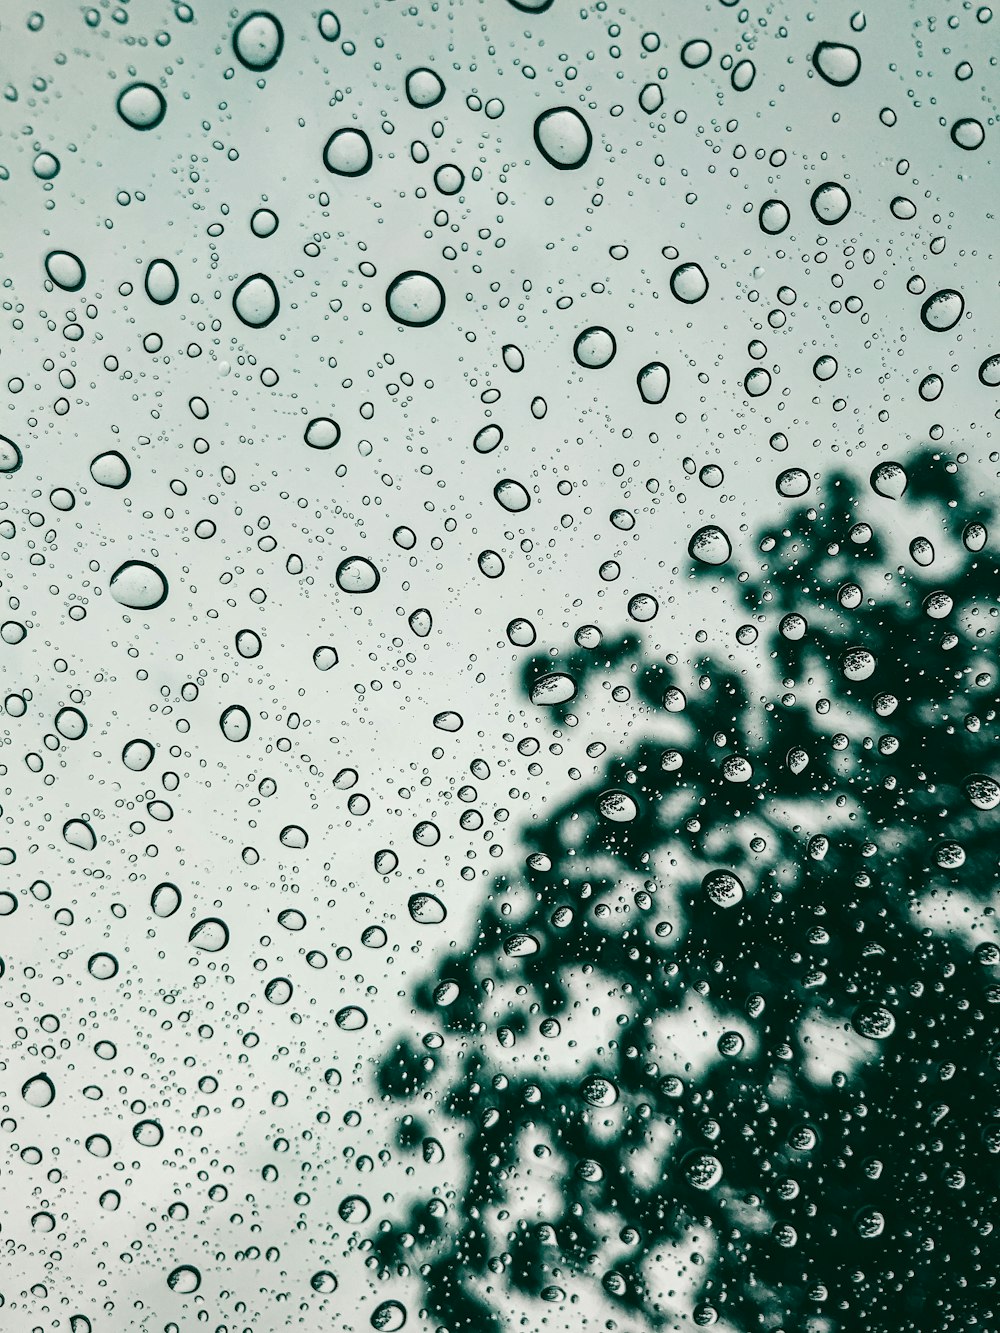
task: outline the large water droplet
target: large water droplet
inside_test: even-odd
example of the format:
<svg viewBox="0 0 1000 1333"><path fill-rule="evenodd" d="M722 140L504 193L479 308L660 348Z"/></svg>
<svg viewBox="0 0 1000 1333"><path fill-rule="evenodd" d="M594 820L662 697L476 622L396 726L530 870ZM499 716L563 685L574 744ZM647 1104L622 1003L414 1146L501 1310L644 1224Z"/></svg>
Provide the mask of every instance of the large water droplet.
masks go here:
<svg viewBox="0 0 1000 1333"><path fill-rule="evenodd" d="M637 384L641 398L646 404L655 405L663 402L668 392L670 384L670 371L664 363L657 361L652 361L641 368L637 375Z"/></svg>
<svg viewBox="0 0 1000 1333"><path fill-rule="evenodd" d="M423 327L435 323L441 316L445 307L445 292L439 281L428 272L409 270L398 275L388 287L385 299L387 311L392 318L407 327Z"/></svg>
<svg viewBox="0 0 1000 1333"><path fill-rule="evenodd" d="M534 141L546 161L558 170L572 170L583 166L589 156L592 145L592 135L588 123L577 111L569 107L559 107L546 110L537 117L534 124Z"/></svg>
<svg viewBox="0 0 1000 1333"><path fill-rule="evenodd" d="M42 1073L30 1078L22 1085L21 1092L22 1098L28 1105L37 1109L43 1109L51 1105L55 1098L55 1088L53 1082L46 1074Z"/></svg>
<svg viewBox="0 0 1000 1333"><path fill-rule="evenodd" d="M719 526L710 524L698 529L689 541L688 552L692 558L705 565L715 566L723 564L730 559L732 552L731 543L726 533Z"/></svg>
<svg viewBox="0 0 1000 1333"><path fill-rule="evenodd" d="M577 685L571 676L560 672L551 672L539 676L533 683L530 689L530 701L537 706L554 706L563 704L573 699L577 692Z"/></svg>
<svg viewBox="0 0 1000 1333"><path fill-rule="evenodd" d="M62 830L64 840L70 845L85 851L92 851L96 847L97 837L89 823L81 819L72 819L65 823Z"/></svg>
<svg viewBox="0 0 1000 1333"><path fill-rule="evenodd" d="M961 318L964 311L965 303L962 294L953 289L940 289L925 300L920 310L920 318L927 329L936 332L946 332L953 328Z"/></svg>
<svg viewBox="0 0 1000 1333"><path fill-rule="evenodd" d="M687 304L693 304L701 301L706 295L709 289L709 284L706 274L697 262L688 262L679 265L673 270L670 280L671 290L677 299Z"/></svg>
<svg viewBox="0 0 1000 1333"><path fill-rule="evenodd" d="M16 443L5 436L0 435L0 474L11 474L15 472L22 466L23 460L22 451Z"/></svg>
<svg viewBox="0 0 1000 1333"><path fill-rule="evenodd" d="M57 286L66 291L73 292L80 290L86 281L86 271L83 263L74 253L63 250L52 250L46 256L44 262L46 272L50 280Z"/></svg>
<svg viewBox="0 0 1000 1333"><path fill-rule="evenodd" d="M248 712L242 705L234 704L227 707L220 716L220 727L226 739L236 743L245 741L250 734L251 720Z"/></svg>
<svg viewBox="0 0 1000 1333"><path fill-rule="evenodd" d="M363 556L352 556L341 561L336 572L336 583L342 591L353 594L360 594L370 592L377 588L380 582L380 574L374 565Z"/></svg>
<svg viewBox="0 0 1000 1333"><path fill-rule="evenodd" d="M884 462L875 467L870 476L870 483L873 490L882 497L895 500L901 498L906 490L908 482L907 474L902 466L894 462Z"/></svg>
<svg viewBox="0 0 1000 1333"><path fill-rule="evenodd" d="M441 101L445 93L445 87L440 77L431 68L419 67L412 70L407 74L405 84L406 95L411 105L419 109L425 109L434 106Z"/></svg>
<svg viewBox="0 0 1000 1333"><path fill-rule="evenodd" d="M812 59L814 67L824 80L835 86L847 86L857 78L861 68L861 56L855 47L845 44L822 41L817 44L813 52Z"/></svg>
<svg viewBox="0 0 1000 1333"><path fill-rule="evenodd" d="M284 40L283 28L279 20L272 14L265 11L256 11L245 16L233 32L233 50L239 61L248 69L260 72L271 69L276 63L282 51Z"/></svg>
<svg viewBox="0 0 1000 1333"><path fill-rule="evenodd" d="M107 488L120 489L126 486L131 478L131 468L124 456L116 450L110 450L96 456L90 463L90 474L97 484Z"/></svg>
<svg viewBox="0 0 1000 1333"><path fill-rule="evenodd" d="M810 202L813 213L817 220L825 226L832 226L843 220L850 211L852 202L849 193L843 185L835 182L825 182L814 190Z"/></svg>
<svg viewBox="0 0 1000 1333"><path fill-rule="evenodd" d="M117 102L117 110L123 121L131 127L140 131L148 131L156 128L163 120L167 109L165 99L159 90L149 83L137 82L129 86L120 93Z"/></svg>
<svg viewBox="0 0 1000 1333"><path fill-rule="evenodd" d="M616 340L609 330L601 326L592 326L583 330L577 337L574 343L573 353L578 365L590 369L598 369L607 366L616 356Z"/></svg>
<svg viewBox="0 0 1000 1333"><path fill-rule="evenodd" d="M246 278L237 288L233 295L232 302L234 311L242 322L249 327L258 328L265 327L275 319L280 309L280 299L275 285L269 276L258 272Z"/></svg>
<svg viewBox="0 0 1000 1333"><path fill-rule="evenodd" d="M144 281L145 290L150 300L159 305L167 305L176 298L179 287L179 277L176 269L170 261L162 258L151 260L147 268Z"/></svg>
<svg viewBox="0 0 1000 1333"><path fill-rule="evenodd" d="M373 158L370 140L364 131L355 127L342 127L331 134L324 148L323 155L324 164L331 173L347 177L355 177L363 175L369 171L372 165Z"/></svg>
<svg viewBox="0 0 1000 1333"><path fill-rule="evenodd" d="M172 1270L167 1277L167 1284L170 1290L180 1294L192 1294L200 1288L202 1278L199 1269L191 1265L180 1265Z"/></svg>
<svg viewBox="0 0 1000 1333"><path fill-rule="evenodd" d="M167 579L156 566L142 560L129 560L120 565L111 578L109 587L112 596L120 605L137 610L146 610L158 608L166 600L169 589Z"/></svg>

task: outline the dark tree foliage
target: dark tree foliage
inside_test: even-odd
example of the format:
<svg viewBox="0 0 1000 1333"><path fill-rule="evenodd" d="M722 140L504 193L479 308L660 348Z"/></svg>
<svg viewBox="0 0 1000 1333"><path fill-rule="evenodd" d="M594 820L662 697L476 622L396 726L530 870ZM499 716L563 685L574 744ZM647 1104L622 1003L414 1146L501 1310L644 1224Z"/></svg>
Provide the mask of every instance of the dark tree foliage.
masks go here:
<svg viewBox="0 0 1000 1333"><path fill-rule="evenodd" d="M519 1306L579 1298L573 1321L588 1323L587 1289L624 1329L720 1324L739 1330L916 1332L1000 1327L1000 951L995 908L1000 860L996 751L998 566L988 538L991 505L964 482L961 466L929 453L911 461L907 491L892 501L838 476L769 536L736 551L727 575L759 637L743 632L701 659L650 661L635 638L570 653L557 666L578 682L580 697L549 715L583 710L590 689L628 665L647 731L628 752L609 757L601 779L521 834L532 852L520 873L495 881L473 934L417 993L415 1037L386 1056L381 1091L401 1103L401 1145L417 1151L432 1116L461 1124L463 1162L442 1169L456 1191L445 1200L440 1188L372 1242L384 1268L420 1273L430 1325L455 1333L519 1327ZM696 1060L679 1059L657 1035L665 1017L708 1010ZM679 1309L657 1255L699 1274L696 1304ZM524 692L553 660L528 664ZM419 1041L430 1027L444 1034L440 1051ZM544 1211L525 1182L544 1182ZM816 1057L823 1032L834 1057Z"/></svg>

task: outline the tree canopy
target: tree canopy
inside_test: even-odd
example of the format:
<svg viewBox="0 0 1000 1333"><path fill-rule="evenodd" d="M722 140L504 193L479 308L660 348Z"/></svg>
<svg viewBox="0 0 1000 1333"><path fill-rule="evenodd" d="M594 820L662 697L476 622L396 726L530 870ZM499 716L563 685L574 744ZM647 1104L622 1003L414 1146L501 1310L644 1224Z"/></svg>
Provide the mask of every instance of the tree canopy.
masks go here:
<svg viewBox="0 0 1000 1333"><path fill-rule="evenodd" d="M414 996L415 1037L385 1054L380 1090L399 1105L400 1144L433 1163L441 1155L441 1124L454 1130L446 1178L372 1241L382 1268L416 1275L431 1325L454 1333L515 1327L519 1310L577 1302L576 1322L629 1329L694 1325L820 1333L942 1330L1000 1321L998 1201L1000 1190L1000 944L995 907L1000 852L996 756L998 567L988 541L992 509L954 462L930 453L876 470L868 487L835 475L781 524L733 553L745 623L728 642L655 661L635 636L567 652L555 665L577 684L577 699L552 711L579 710L590 686L626 664L642 721L629 751L607 755L600 776L522 832L528 860L493 880L470 939L441 960ZM524 694L554 662L539 656L524 666ZM694 577L719 576L694 562Z"/></svg>

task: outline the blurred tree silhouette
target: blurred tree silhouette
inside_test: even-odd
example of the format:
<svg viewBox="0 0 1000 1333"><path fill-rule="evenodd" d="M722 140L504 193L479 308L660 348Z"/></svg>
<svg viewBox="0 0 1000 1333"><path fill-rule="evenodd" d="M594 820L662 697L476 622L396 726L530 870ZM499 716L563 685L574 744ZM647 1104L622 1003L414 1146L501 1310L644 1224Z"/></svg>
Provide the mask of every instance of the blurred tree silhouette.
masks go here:
<svg viewBox="0 0 1000 1333"><path fill-rule="evenodd" d="M588 684L625 663L647 736L609 760L600 781L522 832L532 851L522 872L495 881L470 938L415 995L417 1018L444 1035L397 1046L380 1068L382 1094L406 1101L399 1142L436 1161L441 1120L459 1126L464 1162L445 1167L448 1183L372 1243L385 1270L419 1269L430 1323L453 1333L513 1328L529 1302L580 1303L571 1316L611 1328L702 1326L813 1332L1000 1328L1000 1051L997 917L999 787L989 774L996 717L997 563L987 544L990 504L971 492L958 465L928 453L908 463L909 478L884 466L869 491L842 475L743 560L746 625L715 654L686 663L648 661L635 639L571 653L560 664L586 700ZM523 688L554 666L548 657L528 664ZM695 1275L695 1301L675 1294L683 1270ZM692 1025L686 1046L669 1032L685 1014Z"/></svg>

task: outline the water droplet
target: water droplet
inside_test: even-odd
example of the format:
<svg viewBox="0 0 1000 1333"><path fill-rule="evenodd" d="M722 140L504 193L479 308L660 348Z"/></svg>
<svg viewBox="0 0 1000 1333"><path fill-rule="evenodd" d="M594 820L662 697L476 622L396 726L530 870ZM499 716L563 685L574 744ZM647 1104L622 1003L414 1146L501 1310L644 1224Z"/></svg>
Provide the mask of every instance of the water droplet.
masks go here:
<svg viewBox="0 0 1000 1333"><path fill-rule="evenodd" d="M734 906L743 900L745 892L744 885L738 876L731 871L719 869L711 872L702 879L701 886L704 893L717 907L726 908Z"/></svg>
<svg viewBox="0 0 1000 1333"><path fill-rule="evenodd" d="M367 1026L368 1016L364 1009L357 1006L346 1006L338 1011L335 1015L335 1023L342 1031L358 1031Z"/></svg>
<svg viewBox="0 0 1000 1333"><path fill-rule="evenodd" d="M445 84L434 71L426 67L418 67L409 72L406 77L405 88L407 98L412 106L419 109L425 109L437 105L445 95Z"/></svg>
<svg viewBox="0 0 1000 1333"><path fill-rule="evenodd" d="M23 465L23 455L18 445L7 437L0 434L0 474L11 474L15 472Z"/></svg>
<svg viewBox="0 0 1000 1333"><path fill-rule="evenodd" d="M109 586L111 595L120 605L137 610L148 610L157 608L165 602L169 589L167 579L156 566L141 560L129 560L120 565L111 577Z"/></svg>
<svg viewBox="0 0 1000 1333"><path fill-rule="evenodd" d="M63 826L63 838L70 845L85 851L92 851L96 847L97 837L89 823L81 819L73 819L66 822Z"/></svg>
<svg viewBox="0 0 1000 1333"><path fill-rule="evenodd" d="M896 1022L891 1012L884 1007L873 1003L859 1005L851 1019L852 1026L858 1034L870 1040L883 1040L891 1036L895 1029Z"/></svg>
<svg viewBox="0 0 1000 1333"><path fill-rule="evenodd" d="M168 305L176 298L179 287L179 279L176 267L168 260L160 258L151 261L147 268L144 281L145 290L150 300L159 305Z"/></svg>
<svg viewBox="0 0 1000 1333"><path fill-rule="evenodd" d="M164 118L167 108L165 99L158 89L149 83L137 82L130 85L119 94L117 101L117 110L123 121L131 127L140 131L148 131L156 128Z"/></svg>
<svg viewBox="0 0 1000 1333"><path fill-rule="evenodd" d="M712 1154L696 1150L685 1157L682 1168L685 1180L692 1188L703 1191L711 1189L722 1179L723 1169L720 1161Z"/></svg>
<svg viewBox="0 0 1000 1333"><path fill-rule="evenodd" d="M617 348L615 338L609 330L601 326L592 326L582 331L577 337L574 343L573 353L578 365L590 369L598 369L607 366L615 357Z"/></svg>
<svg viewBox="0 0 1000 1333"><path fill-rule="evenodd" d="M341 561L336 572L336 581L339 588L346 593L359 594L371 592L379 586L380 574L374 565L363 556L352 556Z"/></svg>
<svg viewBox="0 0 1000 1333"><path fill-rule="evenodd" d="M315 418L309 422L304 433L305 443L314 449L325 450L334 446L338 443L341 433L339 424L330 418L324 417Z"/></svg>
<svg viewBox="0 0 1000 1333"><path fill-rule="evenodd" d="M670 282L671 290L677 299L688 304L700 302L706 295L709 289L708 279L700 265L695 262L686 262L675 267L671 275Z"/></svg>
<svg viewBox="0 0 1000 1333"><path fill-rule="evenodd" d="M413 921L419 924L430 925L439 924L445 920L447 915L445 906L435 896L425 893L415 893L408 899L408 911Z"/></svg>
<svg viewBox="0 0 1000 1333"><path fill-rule="evenodd" d="M167 1285L170 1290L184 1295L196 1292L200 1287L202 1278L199 1269L191 1265L182 1265L173 1269L167 1277Z"/></svg>
<svg viewBox="0 0 1000 1333"><path fill-rule="evenodd" d="M379 1304L370 1316L371 1326L379 1333L395 1333L404 1326L407 1320L407 1311L401 1303L395 1300L389 1300Z"/></svg>
<svg viewBox="0 0 1000 1333"><path fill-rule="evenodd" d="M963 785L965 793L971 804L977 809L985 811L996 809L1000 802L1000 785L994 778L984 774L974 774L965 780Z"/></svg>
<svg viewBox="0 0 1000 1333"><path fill-rule="evenodd" d="M219 952L227 946L230 937L227 924L219 918L212 917L204 919L193 926L189 934L188 941L192 946L204 952L213 953Z"/></svg>
<svg viewBox="0 0 1000 1333"><path fill-rule="evenodd" d="M507 511L513 513L523 512L531 505L530 497L525 487L512 478L507 478L500 481L494 488L494 495L498 503Z"/></svg>
<svg viewBox="0 0 1000 1333"><path fill-rule="evenodd" d="M926 328L935 332L946 332L953 328L962 317L965 306L964 297L955 289L940 289L925 300L920 310L920 318Z"/></svg>
<svg viewBox="0 0 1000 1333"><path fill-rule="evenodd" d="M822 78L832 85L840 87L853 83L860 73L861 59L859 52L851 45L822 41L815 47L812 57L813 65Z"/></svg>
<svg viewBox="0 0 1000 1333"><path fill-rule="evenodd" d="M835 182L825 182L816 188L811 197L810 204L814 215L819 222L826 226L836 225L846 217L852 206L851 196L843 185Z"/></svg>
<svg viewBox="0 0 1000 1333"><path fill-rule="evenodd" d="M237 59L248 69L258 72L269 70L276 64L281 54L284 42L283 28L279 20L272 14L265 11L255 11L244 17L233 32L232 45Z"/></svg>
<svg viewBox="0 0 1000 1333"><path fill-rule="evenodd" d="M661 404L666 397L670 386L670 371L664 363L657 361L653 361L642 367L637 375L637 386L643 402L653 405Z"/></svg>
<svg viewBox="0 0 1000 1333"><path fill-rule="evenodd" d="M280 311L280 299L275 285L269 276L260 272L250 276L243 280L233 294L232 303L234 311L244 325L254 328L263 328L272 322Z"/></svg>
<svg viewBox="0 0 1000 1333"><path fill-rule="evenodd" d="M963 543L970 552L978 552L984 548L988 539L988 531L986 525L976 520L966 525L963 531Z"/></svg>
<svg viewBox="0 0 1000 1333"><path fill-rule="evenodd" d="M88 961L87 970L96 980L105 981L113 979L119 971L119 964L117 959L111 954L103 951L93 954Z"/></svg>
<svg viewBox="0 0 1000 1333"><path fill-rule="evenodd" d="M985 131L981 122L974 118L963 118L954 122L951 128L950 137L955 145L967 151L973 151L977 149L983 144L985 137Z"/></svg>
<svg viewBox="0 0 1000 1333"><path fill-rule="evenodd" d="M573 699L577 692L576 682L567 673L551 672L539 676L533 683L530 689L530 701L537 706L554 706L566 703Z"/></svg>
<svg viewBox="0 0 1000 1333"><path fill-rule="evenodd" d="M545 160L558 170L572 170L582 167L588 159L592 145L592 134L587 122L575 109L568 107L557 107L546 110L536 118L533 131L535 143Z"/></svg>
<svg viewBox="0 0 1000 1333"><path fill-rule="evenodd" d="M681 61L687 67L693 69L701 68L711 59L712 51L711 43L703 39L694 39L685 43L680 52Z"/></svg>
<svg viewBox="0 0 1000 1333"><path fill-rule="evenodd" d="M896 500L902 497L907 488L908 478L904 468L895 462L885 462L875 467L870 476L870 483L873 490L882 497Z"/></svg>
<svg viewBox="0 0 1000 1333"><path fill-rule="evenodd" d="M373 158L371 144L367 134L361 129L354 127L344 127L331 134L324 148L323 155L324 164L331 173L347 177L357 177L365 174L371 169Z"/></svg>
<svg viewBox="0 0 1000 1333"><path fill-rule="evenodd" d="M82 261L74 253L64 250L52 250L46 256L44 262L46 272L50 280L62 290L73 292L80 290L86 281L86 270Z"/></svg>
<svg viewBox="0 0 1000 1333"><path fill-rule="evenodd" d="M29 1079L22 1085L21 1094L24 1101L30 1106L37 1109L43 1109L51 1105L55 1098L55 1088L51 1079L45 1074L39 1074Z"/></svg>
<svg viewBox="0 0 1000 1333"><path fill-rule="evenodd" d="M249 713L242 705L234 704L227 707L220 716L220 728L227 740L238 743L246 740L250 733L251 727L251 721Z"/></svg>
<svg viewBox="0 0 1000 1333"><path fill-rule="evenodd" d="M592 1106L600 1108L609 1108L619 1100L619 1089L611 1079L600 1075L591 1075L580 1084L580 1093L583 1100Z"/></svg>
<svg viewBox="0 0 1000 1333"><path fill-rule="evenodd" d="M155 753L154 746L146 739L133 739L124 745L121 756L122 761L127 768L135 772L142 772L152 763Z"/></svg>
<svg viewBox="0 0 1000 1333"><path fill-rule="evenodd" d="M714 566L726 563L732 555L731 543L726 533L717 525L706 525L696 531L689 541L688 552L692 558L705 565Z"/></svg>
<svg viewBox="0 0 1000 1333"><path fill-rule="evenodd" d="M779 235L788 227L790 220L790 212L784 201L777 199L770 199L761 205L759 212L759 225L762 231L769 235Z"/></svg>
<svg viewBox="0 0 1000 1333"><path fill-rule="evenodd" d="M423 271L409 270L398 275L388 287L385 299L387 311L394 320L408 327L424 327L432 324L440 318L445 308L445 292L439 281L431 275Z"/></svg>
<svg viewBox="0 0 1000 1333"><path fill-rule="evenodd" d="M597 804L598 810L602 817L614 823L626 823L635 820L639 814L639 808L633 797L626 792L615 789L605 791L599 796Z"/></svg>
<svg viewBox="0 0 1000 1333"><path fill-rule="evenodd" d="M437 729L449 732L456 732L461 729L464 724L462 716L458 713L453 711L445 711L436 714L433 720L433 724Z"/></svg>
<svg viewBox="0 0 1000 1333"><path fill-rule="evenodd" d="M180 907L182 899L181 892L175 884L168 882L163 882L155 887L151 895L150 904L153 914L159 918L166 919L173 915Z"/></svg>
<svg viewBox="0 0 1000 1333"><path fill-rule="evenodd" d="M90 463L90 472L93 479L98 485L113 489L120 489L126 486L131 479L131 468L124 456L116 450L110 450L96 456Z"/></svg>
<svg viewBox="0 0 1000 1333"><path fill-rule="evenodd" d="M642 623L648 622L655 618L659 610L659 604L654 595L647 593L639 593L630 598L627 609L629 616L637 622Z"/></svg>
<svg viewBox="0 0 1000 1333"><path fill-rule="evenodd" d="M474 449L481 454L487 454L496 449L502 440L503 436L502 428L494 423L482 428L476 435L473 442Z"/></svg>

